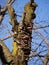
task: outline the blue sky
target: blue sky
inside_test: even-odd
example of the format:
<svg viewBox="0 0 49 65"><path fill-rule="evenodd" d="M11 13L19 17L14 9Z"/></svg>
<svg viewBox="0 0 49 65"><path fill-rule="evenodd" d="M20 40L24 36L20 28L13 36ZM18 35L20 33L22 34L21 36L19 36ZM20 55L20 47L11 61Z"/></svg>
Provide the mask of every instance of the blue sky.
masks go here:
<svg viewBox="0 0 49 65"><path fill-rule="evenodd" d="M36 14L36 19L34 21L38 22L41 21L46 21L44 20L49 21L49 0L35 0L36 4L37 2L38 7L37 7L35 12ZM5 15L4 19L2 23L4 25L1 25L0 28L3 26L4 26L4 29L2 30L0 30L0 38L4 38L6 36L11 35L7 33L7 29L8 31L10 28L10 31L12 27L9 23L10 20L8 15ZM12 5L14 8L16 13L20 15L22 15L23 9L24 9L24 5L29 1L31 0L16 0L14 4ZM12 42L12 38L8 39L4 41L6 45L7 45L11 52L12 50L12 46L11 48ZM7 0L0 0L0 4L2 7L5 6ZM17 17L17 20L20 21L20 17ZM45 22L44 24L46 24ZM48 30L49 30L49 29L48 28Z"/></svg>

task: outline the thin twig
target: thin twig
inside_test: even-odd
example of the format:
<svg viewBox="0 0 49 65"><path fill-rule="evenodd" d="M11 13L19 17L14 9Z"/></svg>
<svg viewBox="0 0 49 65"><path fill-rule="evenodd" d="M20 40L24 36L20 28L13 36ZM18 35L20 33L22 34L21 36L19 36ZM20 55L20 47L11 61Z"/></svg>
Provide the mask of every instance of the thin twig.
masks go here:
<svg viewBox="0 0 49 65"><path fill-rule="evenodd" d="M0 40L2 40L3 41L8 39L14 36L16 34L11 34L11 35L6 37Z"/></svg>
<svg viewBox="0 0 49 65"><path fill-rule="evenodd" d="M49 24L44 26L39 26L35 28L32 29L35 30L43 28L49 27Z"/></svg>

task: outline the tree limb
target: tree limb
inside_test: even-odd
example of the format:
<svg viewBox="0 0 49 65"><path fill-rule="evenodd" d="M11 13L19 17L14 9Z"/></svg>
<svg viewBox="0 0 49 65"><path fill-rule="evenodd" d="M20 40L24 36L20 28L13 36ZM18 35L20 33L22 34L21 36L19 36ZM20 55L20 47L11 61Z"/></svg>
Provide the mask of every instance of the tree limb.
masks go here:
<svg viewBox="0 0 49 65"><path fill-rule="evenodd" d="M15 0L8 0L8 1L4 8L1 8L0 6L0 25L4 17L6 10L7 12L7 7L8 5L12 5Z"/></svg>
<svg viewBox="0 0 49 65"><path fill-rule="evenodd" d="M49 27L49 24L44 26L39 26L35 28L32 29L34 30L40 29L44 28Z"/></svg>
<svg viewBox="0 0 49 65"><path fill-rule="evenodd" d="M12 55L8 48L7 47L4 43L4 42L0 40L0 56L2 63L6 64L7 63L12 61L13 59Z"/></svg>

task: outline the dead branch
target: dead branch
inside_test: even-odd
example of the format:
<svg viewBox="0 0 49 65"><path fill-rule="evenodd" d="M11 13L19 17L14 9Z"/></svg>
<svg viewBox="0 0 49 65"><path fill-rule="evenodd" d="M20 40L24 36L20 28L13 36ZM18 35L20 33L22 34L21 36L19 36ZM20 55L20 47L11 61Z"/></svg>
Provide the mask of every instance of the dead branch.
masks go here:
<svg viewBox="0 0 49 65"><path fill-rule="evenodd" d="M46 42L47 46L49 46L49 42L48 41L41 33L37 32L34 32L38 34L38 36Z"/></svg>
<svg viewBox="0 0 49 65"><path fill-rule="evenodd" d="M15 0L8 0L8 1L4 8L1 8L1 12L5 12L7 10L7 6L10 5L12 5L13 4Z"/></svg>
<svg viewBox="0 0 49 65"><path fill-rule="evenodd" d="M35 28L32 29L35 30L45 28L49 27L49 24L44 26L39 26Z"/></svg>
<svg viewBox="0 0 49 65"><path fill-rule="evenodd" d="M16 34L14 33L12 34L11 35L6 37L0 40L2 40L3 41L8 39L14 36Z"/></svg>
<svg viewBox="0 0 49 65"><path fill-rule="evenodd" d="M8 0L7 4L12 5L13 4L15 0Z"/></svg>
<svg viewBox="0 0 49 65"><path fill-rule="evenodd" d="M42 57L46 57L43 55L38 54L35 52L30 52L32 53L28 56L31 57L36 57L34 56Z"/></svg>
<svg viewBox="0 0 49 65"><path fill-rule="evenodd" d="M0 6L0 25L4 17L6 10L7 12L7 7L8 5L12 5L13 4L15 0L8 0L8 1L4 8L1 8Z"/></svg>
<svg viewBox="0 0 49 65"><path fill-rule="evenodd" d="M46 43L48 47L48 54L45 56L44 65L46 65L48 61L49 57L49 42L48 41L41 33L37 32L36 32L40 38L44 40ZM48 55L48 59L47 57Z"/></svg>

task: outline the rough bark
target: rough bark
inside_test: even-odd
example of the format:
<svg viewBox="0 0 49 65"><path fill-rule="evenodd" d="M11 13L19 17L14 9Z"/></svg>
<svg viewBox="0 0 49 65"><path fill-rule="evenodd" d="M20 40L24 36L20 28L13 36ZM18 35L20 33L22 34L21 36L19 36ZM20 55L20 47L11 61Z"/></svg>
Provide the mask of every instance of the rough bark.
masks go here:
<svg viewBox="0 0 49 65"><path fill-rule="evenodd" d="M22 51L22 54L20 54L20 56L23 55L23 60L22 60L22 63L24 61L25 62L25 65L27 65L27 62L29 58L29 54L30 54L30 48L31 48L30 42L31 43L32 26L34 26L32 25L32 21L35 17L34 17L34 12L36 7L36 4L33 3L32 6L30 6L31 5L31 3L27 3L24 8L24 12L22 17L22 20L20 22L18 26L18 35L16 35L14 36L14 40L17 44L18 45L18 49L20 49L20 51L19 50L17 52L20 53L20 51ZM20 59L19 60L20 65L21 65ZM19 54L17 54L16 56L19 55ZM17 31L15 31L16 33ZM33 4L35 4L33 5ZM29 16L29 15L31 15ZM18 37L16 38L16 37ZM21 58L22 59L22 57ZM33 8L32 8L33 7ZM17 39L18 38L18 39ZM22 64L23 65L23 64Z"/></svg>

